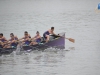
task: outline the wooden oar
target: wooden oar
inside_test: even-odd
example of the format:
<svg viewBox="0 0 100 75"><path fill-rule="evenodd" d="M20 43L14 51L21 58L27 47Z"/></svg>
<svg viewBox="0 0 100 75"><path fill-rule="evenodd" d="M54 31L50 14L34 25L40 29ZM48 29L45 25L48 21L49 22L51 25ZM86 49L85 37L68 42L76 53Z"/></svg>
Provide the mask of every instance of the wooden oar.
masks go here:
<svg viewBox="0 0 100 75"><path fill-rule="evenodd" d="M59 34L57 35L50 35L56 37L61 37L67 39L71 42L75 43L75 39L69 38L64 37L66 36L60 36Z"/></svg>
<svg viewBox="0 0 100 75"><path fill-rule="evenodd" d="M71 42L75 43L75 39L69 38L65 38L67 39Z"/></svg>
<svg viewBox="0 0 100 75"><path fill-rule="evenodd" d="M55 36L60 37L62 37L69 40L71 42L75 43L75 39L69 38L67 38L63 36L60 36L59 34Z"/></svg>
<svg viewBox="0 0 100 75"><path fill-rule="evenodd" d="M63 37L63 38L68 39L71 42L75 43L75 39L72 38L66 38L66 37ZM62 37L62 36L61 36Z"/></svg>

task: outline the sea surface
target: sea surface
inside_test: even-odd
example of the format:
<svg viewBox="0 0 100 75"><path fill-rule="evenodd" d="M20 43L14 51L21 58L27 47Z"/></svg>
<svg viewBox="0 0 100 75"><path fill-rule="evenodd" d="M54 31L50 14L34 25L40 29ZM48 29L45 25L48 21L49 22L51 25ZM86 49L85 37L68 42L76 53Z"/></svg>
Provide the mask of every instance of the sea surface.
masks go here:
<svg viewBox="0 0 100 75"><path fill-rule="evenodd" d="M38 50L28 53L16 54L15 52L11 53L13 54L0 56L0 75L100 75L100 13L96 12L95 9L100 1L100 0L0 0L0 33L3 33L6 38L9 39L10 37L9 33L13 33L20 38L24 36L24 31L28 31L29 33L32 37L35 35L36 31L39 31L42 37L44 31L49 30L51 26L55 26L55 33L67 32L66 33L66 37L75 39L75 43L70 42L66 38L66 48L63 50L56 49L52 48L47 49L43 51L38 51Z"/></svg>

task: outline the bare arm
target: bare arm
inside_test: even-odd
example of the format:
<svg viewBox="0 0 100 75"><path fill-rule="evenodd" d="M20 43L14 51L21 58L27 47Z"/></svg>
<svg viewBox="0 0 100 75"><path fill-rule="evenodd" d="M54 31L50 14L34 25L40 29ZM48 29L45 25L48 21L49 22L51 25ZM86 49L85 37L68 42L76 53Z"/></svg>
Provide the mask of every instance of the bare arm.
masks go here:
<svg viewBox="0 0 100 75"><path fill-rule="evenodd" d="M18 38L19 37L15 36L15 40L18 40Z"/></svg>
<svg viewBox="0 0 100 75"><path fill-rule="evenodd" d="M42 37L40 36L38 36L37 39Z"/></svg>
<svg viewBox="0 0 100 75"><path fill-rule="evenodd" d="M56 34L53 32L51 33L56 36L61 37L60 35Z"/></svg>
<svg viewBox="0 0 100 75"><path fill-rule="evenodd" d="M2 38L6 41L3 42L6 43L8 42L6 38L4 37Z"/></svg>
<svg viewBox="0 0 100 75"><path fill-rule="evenodd" d="M19 39L17 40L21 40L25 38L26 37L23 37Z"/></svg>

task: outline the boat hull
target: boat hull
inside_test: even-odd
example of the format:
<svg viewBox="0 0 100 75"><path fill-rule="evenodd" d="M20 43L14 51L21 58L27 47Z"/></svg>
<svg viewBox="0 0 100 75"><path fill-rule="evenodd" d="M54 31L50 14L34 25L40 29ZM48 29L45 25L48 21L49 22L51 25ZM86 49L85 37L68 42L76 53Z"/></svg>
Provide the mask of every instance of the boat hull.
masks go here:
<svg viewBox="0 0 100 75"><path fill-rule="evenodd" d="M4 48L6 49L2 48L0 50L0 55L9 54L16 50L16 48Z"/></svg>

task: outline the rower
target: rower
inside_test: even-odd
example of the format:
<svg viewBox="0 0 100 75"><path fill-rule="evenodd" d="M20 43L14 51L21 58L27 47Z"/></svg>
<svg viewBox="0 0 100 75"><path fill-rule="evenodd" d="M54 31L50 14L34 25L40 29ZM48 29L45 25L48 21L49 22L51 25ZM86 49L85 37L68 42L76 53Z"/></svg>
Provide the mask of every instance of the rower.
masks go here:
<svg viewBox="0 0 100 75"><path fill-rule="evenodd" d="M3 36L3 33L0 33L0 47L3 48L7 42L6 38Z"/></svg>
<svg viewBox="0 0 100 75"><path fill-rule="evenodd" d="M30 45L35 45L40 43L41 41L41 37L39 31L37 31L36 34L32 39L33 42L30 43Z"/></svg>
<svg viewBox="0 0 100 75"><path fill-rule="evenodd" d="M31 37L28 33L26 30L24 33L24 37L19 40L22 40L22 44L29 45L31 43L30 39Z"/></svg>
<svg viewBox="0 0 100 75"><path fill-rule="evenodd" d="M50 27L52 28L50 29L45 32L44 32L43 36L46 40L46 42L48 42L50 37L48 36L51 34L57 36L58 36L60 35L56 35L54 32L54 27Z"/></svg>
<svg viewBox="0 0 100 75"><path fill-rule="evenodd" d="M9 40L11 43L11 47L14 48L12 47L16 48L18 43L18 41L17 43L18 39L16 35L15 37L13 33L10 34L11 39Z"/></svg>
<svg viewBox="0 0 100 75"><path fill-rule="evenodd" d="M7 43L9 43L3 47L5 48L16 48L18 44L18 39L16 35L15 37L13 33L10 34L11 39L9 39Z"/></svg>

